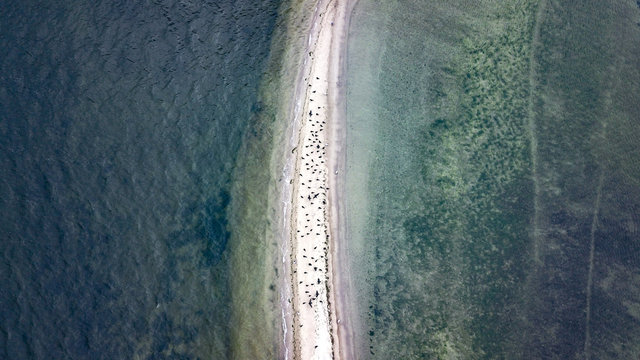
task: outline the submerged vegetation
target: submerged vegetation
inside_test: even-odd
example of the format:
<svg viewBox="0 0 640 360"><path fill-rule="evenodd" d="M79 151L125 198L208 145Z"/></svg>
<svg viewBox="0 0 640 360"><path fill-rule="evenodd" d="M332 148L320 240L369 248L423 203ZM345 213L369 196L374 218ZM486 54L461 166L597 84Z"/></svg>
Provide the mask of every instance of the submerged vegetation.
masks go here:
<svg viewBox="0 0 640 360"><path fill-rule="evenodd" d="M362 121L375 129L375 141L368 144L349 134L353 155L360 146L370 152L368 192L377 194L368 206L356 205L364 199L347 194L351 208L369 209L363 225L354 220L350 228L353 256L364 258L358 264L374 264L354 275L363 292L369 294L369 306L365 315L367 350L372 358L454 358L477 359L514 358L568 358L581 357L614 358L638 356L632 340L638 337L640 294L631 282L639 277L640 258L621 254L623 248L635 255L640 249L635 214L640 204L637 167L640 130L633 122L639 110L631 94L638 93L638 52L637 7L620 8L594 2L576 9L569 2L507 1L391 2L377 8L363 0L354 15L349 58L349 127L356 132ZM378 58L364 57L362 47L379 48ZM376 33L382 40L364 34L363 28ZM628 134L619 142L613 134ZM609 316L594 315L594 307ZM374 80L365 72L379 72Z"/></svg>
<svg viewBox="0 0 640 360"><path fill-rule="evenodd" d="M640 305L640 294L637 282L640 272L640 238L636 229L640 199L638 168L640 141L638 94L640 90L640 30L637 25L640 19L640 10L635 2L605 1L588 1L581 4L549 2L540 25L540 45L534 56L537 67L534 110L537 130L538 150L537 181L539 185L539 206L538 217L540 236L536 239L539 261L530 271L528 287L525 292L530 300L527 311L526 352L542 359L556 356L593 359L635 358L639 356L640 316L637 310Z"/></svg>

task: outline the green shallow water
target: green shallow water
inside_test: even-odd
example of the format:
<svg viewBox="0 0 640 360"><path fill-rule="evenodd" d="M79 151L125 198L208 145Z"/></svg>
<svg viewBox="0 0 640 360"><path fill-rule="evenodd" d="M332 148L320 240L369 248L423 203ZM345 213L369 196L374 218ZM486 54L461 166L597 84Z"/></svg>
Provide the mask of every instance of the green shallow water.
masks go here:
<svg viewBox="0 0 640 360"><path fill-rule="evenodd" d="M261 81L257 104L249 122L252 130L245 134L234 171L234 182L232 193L235 200L230 205L230 227L235 230L231 235L231 267L233 271L231 288L232 298L231 359L284 359L291 354L284 340L291 332L285 332L284 313L291 310L284 305L289 294L282 261L287 255L288 244L284 239L283 203L288 199L285 192L290 190L286 179L290 152L289 142L292 130L289 120L293 109L293 87L296 83L308 34L309 22L313 13L312 3L283 1L280 6L272 38L269 60Z"/></svg>
<svg viewBox="0 0 640 360"><path fill-rule="evenodd" d="M347 109L347 202L348 236L353 282L361 296L358 300L358 350L362 358L444 359L547 358L631 358L638 355L640 293L636 284L640 267L637 207L640 203L638 168L638 100L638 6L631 2L588 2L577 7L567 2L508 1L448 1L378 2L361 0L355 8L351 24L348 56Z"/></svg>

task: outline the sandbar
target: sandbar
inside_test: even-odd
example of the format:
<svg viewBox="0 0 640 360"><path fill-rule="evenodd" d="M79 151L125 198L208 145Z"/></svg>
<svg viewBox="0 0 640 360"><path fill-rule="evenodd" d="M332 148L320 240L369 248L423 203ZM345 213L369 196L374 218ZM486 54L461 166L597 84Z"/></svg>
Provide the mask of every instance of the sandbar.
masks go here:
<svg viewBox="0 0 640 360"><path fill-rule="evenodd" d="M348 293L348 283L345 279L344 253L341 246L344 223L341 219L341 177L344 172L344 61L349 14L355 1L319 0L316 6L309 33L304 64L295 93L295 103L300 105L294 119L296 146L289 151L293 159L294 169L291 175L291 210L289 223L289 276L291 316L289 320L291 349L285 357L295 359L342 359L351 358L349 329L341 318L347 307L342 307L344 294Z"/></svg>

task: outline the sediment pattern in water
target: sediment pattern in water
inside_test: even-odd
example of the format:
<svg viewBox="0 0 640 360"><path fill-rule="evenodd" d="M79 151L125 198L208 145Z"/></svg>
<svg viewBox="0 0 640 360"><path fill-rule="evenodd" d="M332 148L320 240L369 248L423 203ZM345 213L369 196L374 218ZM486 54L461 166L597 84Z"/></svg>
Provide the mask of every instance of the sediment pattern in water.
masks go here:
<svg viewBox="0 0 640 360"><path fill-rule="evenodd" d="M634 283L638 273L638 177L637 170L638 126L632 121L639 115L633 93L638 86L637 58L637 6L590 3L578 9L567 3L536 1L375 3L361 0L354 13L349 47L347 193L351 256L357 271L353 281L368 298L358 303L363 308L360 351L374 358L526 358L532 354L541 358L628 358L637 354L639 296Z"/></svg>

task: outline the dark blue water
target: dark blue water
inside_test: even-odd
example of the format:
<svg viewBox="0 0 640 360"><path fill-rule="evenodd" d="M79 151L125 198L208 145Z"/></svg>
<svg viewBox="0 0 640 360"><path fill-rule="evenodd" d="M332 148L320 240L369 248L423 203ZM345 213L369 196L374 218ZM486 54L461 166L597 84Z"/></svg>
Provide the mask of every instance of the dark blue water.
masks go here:
<svg viewBox="0 0 640 360"><path fill-rule="evenodd" d="M257 89L267 61L279 0L246 1L228 0L204 1L15 1L0 4L0 224L0 359L230 358L230 295L229 240L233 232L227 221L234 162L252 114L258 108Z"/></svg>

